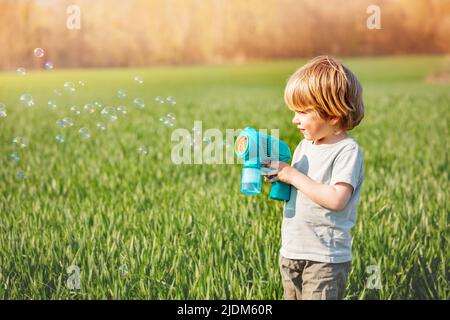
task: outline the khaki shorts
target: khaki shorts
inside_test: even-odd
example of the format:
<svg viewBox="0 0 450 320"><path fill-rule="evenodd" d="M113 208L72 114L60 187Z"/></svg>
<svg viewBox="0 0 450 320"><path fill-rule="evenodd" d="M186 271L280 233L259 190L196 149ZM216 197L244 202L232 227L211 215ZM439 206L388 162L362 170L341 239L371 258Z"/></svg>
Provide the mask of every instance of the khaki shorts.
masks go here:
<svg viewBox="0 0 450 320"><path fill-rule="evenodd" d="M351 267L351 261L342 263L329 263L317 262L306 260L295 260L286 258L280 255L279 262L284 291L284 300L338 300L343 299L347 282L348 274Z"/></svg>

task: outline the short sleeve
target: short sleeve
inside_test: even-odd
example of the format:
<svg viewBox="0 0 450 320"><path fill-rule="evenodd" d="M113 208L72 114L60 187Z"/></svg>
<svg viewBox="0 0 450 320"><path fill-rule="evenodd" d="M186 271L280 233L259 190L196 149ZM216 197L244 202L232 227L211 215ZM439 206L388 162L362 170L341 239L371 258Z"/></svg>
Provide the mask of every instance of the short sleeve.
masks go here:
<svg viewBox="0 0 450 320"><path fill-rule="evenodd" d="M357 147L342 152L337 156L333 164L330 185L333 185L339 182L343 182L352 185L354 191L359 184L362 178L363 172L363 158L360 149Z"/></svg>

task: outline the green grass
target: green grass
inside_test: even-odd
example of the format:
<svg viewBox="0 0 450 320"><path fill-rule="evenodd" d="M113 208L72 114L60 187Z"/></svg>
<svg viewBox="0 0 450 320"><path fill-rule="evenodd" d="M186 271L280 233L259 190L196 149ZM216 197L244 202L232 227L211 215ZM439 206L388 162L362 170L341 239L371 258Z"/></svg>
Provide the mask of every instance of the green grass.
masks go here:
<svg viewBox="0 0 450 320"><path fill-rule="evenodd" d="M291 122L292 113L283 105L282 94L287 78L303 61L261 62L237 66L218 66L115 70L54 70L50 72L30 72L24 77L5 72L0 74L0 101L8 107L8 116L0 119L0 298L7 299L282 299L282 289L278 266L282 204L268 199L269 186L265 184L262 195L252 197L239 194L241 165L173 165L170 158L172 129L179 127L192 129L194 120L203 120L203 128L241 128L248 126L263 128L280 128L280 136L294 149L301 137ZM449 131L450 86L425 83L423 78L438 67L443 57L426 57L392 57L345 59L345 63L354 71L363 83L366 111L362 124L350 133L361 145L365 159L365 176L357 223L353 231L353 263L346 299L449 299L448 247ZM127 90L128 115L109 125L105 132L99 132L94 128L100 114L71 116L69 107L97 100L104 104L119 105L116 91L121 88ZM85 80L86 85L71 96L54 97L53 91L67 81ZM81 290L69 290L66 285L68 277L66 270L72 264L81 268ZM16 152L22 157L17 164L8 157L15 149L10 141L17 135L28 137L28 146ZM367 288L369 265L378 265L381 277L381 290ZM36 108L26 109L18 104L19 94L30 92L37 102ZM153 100L156 95L177 97L177 106L157 106ZM164 127L158 120L171 109L176 116L175 128ZM64 130L56 128L55 121L65 115L75 119L75 126ZM77 132L82 125L92 131L91 140L83 141ZM144 110L133 108L132 99L138 96L147 102ZM55 142L57 132L64 132L67 141L60 145ZM135 150L141 145L147 145L150 153L144 157ZM138 73L146 82L141 86L135 84L131 78ZM50 97L57 101L58 109L50 110L46 104ZM23 181L16 177L17 170L24 170L26 177ZM123 276L119 269L124 264L129 272Z"/></svg>

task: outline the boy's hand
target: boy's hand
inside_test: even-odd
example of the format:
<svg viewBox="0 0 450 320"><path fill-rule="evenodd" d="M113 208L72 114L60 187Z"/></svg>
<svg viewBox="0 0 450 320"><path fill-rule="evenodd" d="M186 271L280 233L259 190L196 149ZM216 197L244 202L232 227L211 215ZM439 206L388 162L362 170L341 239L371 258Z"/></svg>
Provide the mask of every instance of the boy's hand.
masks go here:
<svg viewBox="0 0 450 320"><path fill-rule="evenodd" d="M264 180L270 183L274 182L279 181L290 184L290 179L292 175L296 169L290 166L288 163L276 161L269 161L263 163L263 166L272 169L269 173L263 174L264 176Z"/></svg>

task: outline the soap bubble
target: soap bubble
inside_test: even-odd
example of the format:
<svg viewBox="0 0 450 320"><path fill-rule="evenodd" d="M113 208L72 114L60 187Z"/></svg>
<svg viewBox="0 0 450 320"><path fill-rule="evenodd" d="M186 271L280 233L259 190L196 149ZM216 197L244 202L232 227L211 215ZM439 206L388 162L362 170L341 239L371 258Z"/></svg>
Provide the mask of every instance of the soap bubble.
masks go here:
<svg viewBox="0 0 450 320"><path fill-rule="evenodd" d="M20 156L15 152L13 152L10 154L10 158L16 162L18 162L20 160Z"/></svg>
<svg viewBox="0 0 450 320"><path fill-rule="evenodd" d="M44 50L41 48L35 48L34 51L34 55L39 58L42 58L44 55Z"/></svg>
<svg viewBox="0 0 450 320"><path fill-rule="evenodd" d="M121 265L119 269L120 273L122 276L126 276L128 274L128 270L126 265Z"/></svg>
<svg viewBox="0 0 450 320"><path fill-rule="evenodd" d="M66 118L63 118L63 120L66 124L67 128L68 127L74 126L72 125L74 124L72 119L68 117L64 117Z"/></svg>
<svg viewBox="0 0 450 320"><path fill-rule="evenodd" d="M87 128L84 127L79 129L79 134L81 138L86 140L91 138L91 135L88 128Z"/></svg>
<svg viewBox="0 0 450 320"><path fill-rule="evenodd" d="M64 90L65 88L66 92L71 93L75 92L75 90L76 90L73 82L65 82L64 85Z"/></svg>
<svg viewBox="0 0 450 320"><path fill-rule="evenodd" d="M52 70L54 67L53 63L50 61L46 61L44 64L44 68L47 70Z"/></svg>
<svg viewBox="0 0 450 320"><path fill-rule="evenodd" d="M3 103L0 103L0 118L3 118L7 116L7 112L6 107Z"/></svg>
<svg viewBox="0 0 450 320"><path fill-rule="evenodd" d="M118 90L117 94L118 98L122 99L126 97L127 95L126 91L122 89L121 89L119 90Z"/></svg>
<svg viewBox="0 0 450 320"><path fill-rule="evenodd" d="M55 101L51 100L49 100L48 103L48 107L52 109L56 109L57 107L57 105Z"/></svg>
<svg viewBox="0 0 450 320"><path fill-rule="evenodd" d="M211 143L211 139L208 137L204 137L203 139L203 143L206 144L207 144Z"/></svg>
<svg viewBox="0 0 450 320"><path fill-rule="evenodd" d="M104 108L103 109L101 112L102 117L106 120L111 122L116 121L118 117L117 114L116 109L113 107L109 106Z"/></svg>
<svg viewBox="0 0 450 320"><path fill-rule="evenodd" d="M102 123L100 122L96 124L96 128L101 131L105 131L106 130L106 126Z"/></svg>
<svg viewBox="0 0 450 320"><path fill-rule="evenodd" d="M159 120L165 125L171 127L173 127L175 118L175 115L172 113L170 113L166 115L168 116L161 117Z"/></svg>
<svg viewBox="0 0 450 320"><path fill-rule="evenodd" d="M16 173L16 177L21 180L24 180L26 177L26 175L24 171L22 170L18 170Z"/></svg>
<svg viewBox="0 0 450 320"><path fill-rule="evenodd" d="M134 76L133 80L138 84L143 84L143 82L144 82L142 77L138 76Z"/></svg>
<svg viewBox="0 0 450 320"><path fill-rule="evenodd" d="M30 94L26 93L24 94L22 94L19 99L21 105L22 105L28 108L31 107L33 107L35 103L34 102L33 98Z"/></svg>
<svg viewBox="0 0 450 320"><path fill-rule="evenodd" d="M136 107L141 109L145 107L145 103L143 99L141 98L135 98L134 100L134 104Z"/></svg>
<svg viewBox="0 0 450 320"><path fill-rule="evenodd" d="M65 117L65 118L57 120L56 123L59 128L65 128L73 126L73 124L74 124L72 119L68 117Z"/></svg>
<svg viewBox="0 0 450 320"><path fill-rule="evenodd" d="M65 142L64 136L60 134L56 135L55 139L57 143L61 144Z"/></svg>
<svg viewBox="0 0 450 320"><path fill-rule="evenodd" d="M155 101L161 104L164 104L164 99L162 97L158 96L155 98Z"/></svg>
<svg viewBox="0 0 450 320"><path fill-rule="evenodd" d="M89 103L85 105L84 108L85 112L89 114L90 114L94 113L96 109L95 108L93 104Z"/></svg>
<svg viewBox="0 0 450 320"><path fill-rule="evenodd" d="M139 153L143 155L147 155L148 154L148 150L146 146L141 146L137 148L138 153Z"/></svg>
<svg viewBox="0 0 450 320"><path fill-rule="evenodd" d="M26 75L26 69L22 67L18 67L20 68L17 68L16 72L18 73L16 74L22 75Z"/></svg>
<svg viewBox="0 0 450 320"><path fill-rule="evenodd" d="M100 102L96 101L94 102L94 106L100 109L101 107L102 109L102 104Z"/></svg>
<svg viewBox="0 0 450 320"><path fill-rule="evenodd" d="M70 109L70 110L73 114L78 116L78 114L79 116L81 112L79 107L77 106L72 106Z"/></svg>
<svg viewBox="0 0 450 320"><path fill-rule="evenodd" d="M54 92L55 95L59 97L62 96L62 93L60 89L55 89Z"/></svg>
<svg viewBox="0 0 450 320"><path fill-rule="evenodd" d="M65 126L66 128L65 123L63 119L59 119L56 121L56 125L60 128L65 128Z"/></svg>
<svg viewBox="0 0 450 320"><path fill-rule="evenodd" d="M26 146L27 141L26 138L19 136L17 136L13 138L13 141L12 141L15 146L21 148L25 148Z"/></svg>
<svg viewBox="0 0 450 320"><path fill-rule="evenodd" d="M176 101L175 97L171 96L168 96L166 99L167 102L172 105L176 105Z"/></svg>
<svg viewBox="0 0 450 320"><path fill-rule="evenodd" d="M124 106L118 106L116 110L117 110L118 113L122 115L126 115L127 113L127 108Z"/></svg>
<svg viewBox="0 0 450 320"><path fill-rule="evenodd" d="M174 124L173 123L174 119L168 116L164 117L162 117L160 118L160 122L161 122L165 125L171 127L173 127Z"/></svg>

